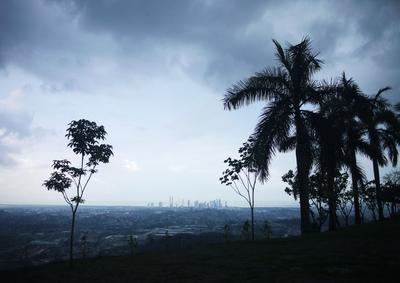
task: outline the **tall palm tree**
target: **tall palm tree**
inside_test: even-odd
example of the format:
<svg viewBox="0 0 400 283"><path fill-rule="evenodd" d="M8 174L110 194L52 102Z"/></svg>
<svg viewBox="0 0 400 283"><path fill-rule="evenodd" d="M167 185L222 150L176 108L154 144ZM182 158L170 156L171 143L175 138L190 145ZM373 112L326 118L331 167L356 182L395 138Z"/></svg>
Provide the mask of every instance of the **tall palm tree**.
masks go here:
<svg viewBox="0 0 400 283"><path fill-rule="evenodd" d="M388 161L385 155L385 151L387 151L389 159L393 166L396 166L398 157L398 151L397 147L400 143L400 123L395 114L391 109L391 105L383 98L381 96L385 91L390 90L390 87L386 87L379 90L375 96L369 99L370 103L369 107L366 107L364 112L361 113L360 118L366 127L366 131L372 151L371 159L373 163L374 178L376 191L376 199L377 203L379 220L384 220L383 207L381 197L381 191L379 167L387 165Z"/></svg>
<svg viewBox="0 0 400 283"><path fill-rule="evenodd" d="M328 198L329 216L329 231L335 230L337 223L337 217L336 213L337 209L337 190L335 187L335 179L344 165L344 155L343 132L342 121L340 111L340 103L338 103L337 98L334 91L337 86L334 84L324 86L326 95L322 95L319 104L319 113L311 113L312 118L308 120L312 123L312 128L314 133L315 143L314 151L315 155L315 162L319 172L326 176L327 183L326 185Z"/></svg>
<svg viewBox="0 0 400 283"><path fill-rule="evenodd" d="M373 154L369 145L364 135L365 128L363 124L359 119L361 114L369 104L367 97L364 96L356 83L351 78L347 79L344 72L337 88L337 101L338 105L337 110L340 117L340 121L343 132L344 161L346 166L349 168L352 180L352 187L354 202L355 224L361 224L360 200L359 195L359 186L365 178L362 168L359 165L357 161L357 153L360 153L368 157L369 157Z"/></svg>
<svg viewBox="0 0 400 283"><path fill-rule="evenodd" d="M225 109L232 110L256 101L268 101L269 103L263 110L253 136L255 140L255 146L259 159L261 171L260 177L262 181L266 180L269 174L268 168L272 158L277 150L281 151L296 150L297 173L297 179L299 191L301 220L301 228L302 234L311 231L309 215L309 191L308 186L310 169L312 164L311 144L309 132L307 130L305 113L310 112L304 109L305 105L317 102L316 84L311 77L321 68L322 61L318 57L318 53L313 52L310 39L306 37L297 45L288 44L287 48L282 48L278 41L272 40L276 48L276 56L280 66L273 68L268 68L243 81L240 81L227 91L223 100Z"/></svg>

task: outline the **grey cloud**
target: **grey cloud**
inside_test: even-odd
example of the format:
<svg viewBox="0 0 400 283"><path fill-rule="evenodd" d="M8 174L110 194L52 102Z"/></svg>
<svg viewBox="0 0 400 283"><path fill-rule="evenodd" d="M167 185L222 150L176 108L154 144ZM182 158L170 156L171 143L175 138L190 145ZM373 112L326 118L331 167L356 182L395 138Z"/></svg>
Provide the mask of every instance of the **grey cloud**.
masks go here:
<svg viewBox="0 0 400 283"><path fill-rule="evenodd" d="M54 38L50 39L48 37L50 27L41 11L40 6L40 2L36 1L19 1L21 0L11 1L7 0L5 1L0 1L0 54L3 63L7 63L11 60L25 60L32 55L32 51L39 45L51 45L55 48Z"/></svg>
<svg viewBox="0 0 400 283"><path fill-rule="evenodd" d="M395 65L400 61L400 2L396 0L390 0L376 1L370 0L368 1L363 1L362 4L358 1L345 1L345 6L338 5L334 7L334 13L341 16L345 24L342 29L344 31L353 27L362 35L365 42L360 48L354 51L353 56L366 57L371 57L375 58L378 64L382 64L386 66Z"/></svg>
<svg viewBox="0 0 400 283"><path fill-rule="evenodd" d="M33 115L29 113L19 112L15 113L11 111L7 111L6 109L1 109L0 118L0 128L4 131L6 135L13 134L20 138L24 138L31 135L31 124L33 119Z"/></svg>
<svg viewBox="0 0 400 283"><path fill-rule="evenodd" d="M20 154L24 141L35 140L39 141L44 139L50 135L54 135L54 131L40 127L33 127L32 123L33 121L33 114L20 111L15 112L13 111L8 111L4 109L1 109L0 118L0 166L4 166L9 167L17 164L17 163L13 156Z"/></svg>
<svg viewBox="0 0 400 283"><path fill-rule="evenodd" d="M380 68L388 68L392 70L391 80L399 73L400 40L399 1L365 1L361 4L357 1L324 1L317 4L313 1L243 1L213 0L171 1L81 0L12 1L0 1L0 63L16 62L20 65L44 76L49 76L54 80L61 76L68 77L45 85L53 85L50 90L58 90L67 81L74 81L70 71L90 63L89 56L114 56L116 61L128 61L133 57L154 57L154 50L162 48L171 52L184 52L181 47L187 47L189 57L191 48L201 50L204 69L199 71L196 66L189 66L188 73L217 85L219 89L229 86L232 82L274 63L273 47L271 38L290 33L290 25L286 21L294 21L295 27L304 26L297 40L306 35L310 35L314 42L315 49L321 51L323 60L344 60L348 59L334 57L335 51L350 29L354 29L362 36L365 43L350 56L362 58L372 58ZM124 52L112 54L111 47L98 40L104 36L110 36ZM281 19L278 13L286 13L292 9L296 9L297 14ZM145 60L133 62L146 68L145 64L157 64L155 60ZM40 64L38 59L49 59L45 64ZM61 70L54 71L57 65L64 66ZM86 39L90 35L95 35L96 39ZM303 7L300 11L299 4Z"/></svg>
<svg viewBox="0 0 400 283"><path fill-rule="evenodd" d="M0 166L11 166L17 164L17 163L13 156L20 154L22 148L26 142L33 140L39 141L53 133L53 132L44 128L34 126L33 124L34 114L30 111L28 111L20 105L24 98L22 93L18 90L17 90L0 100ZM30 85L25 85L22 89L28 92L31 87Z"/></svg>
<svg viewBox="0 0 400 283"><path fill-rule="evenodd" d="M74 9L67 5L68 9L78 20L83 29L90 32L111 34L114 38L122 44L128 44L132 53L138 48L149 49L165 46L194 46L201 49L206 54L204 59L209 65L206 69L204 75L220 73L219 78L224 80L226 76L238 76L234 68L229 68L235 62L258 67L262 66L261 62L265 62L272 58L272 54L267 51L270 40L267 26L264 31L264 37L246 37L246 27L261 17L268 6L272 2L260 1L252 1L250 4L242 1L203 1L199 0L189 1L91 1L75 1ZM241 70L240 74L243 74L246 70Z"/></svg>
<svg viewBox="0 0 400 283"><path fill-rule="evenodd" d="M13 144L6 140L21 140L30 137L32 134L32 130L31 125L33 117L31 114L20 112L9 111L8 109L0 108L0 131L1 129L0 138L0 165L7 166L11 166L16 164L15 160L13 159L12 155L19 152L20 149L18 145Z"/></svg>
<svg viewBox="0 0 400 283"><path fill-rule="evenodd" d="M271 10L281 12L290 9L298 3L286 1L253 1L249 2L239 1L98 1L85 0L87 1L76 1L75 11L83 28L92 32L107 32L122 41L127 39L132 44L147 40L150 44L194 44L204 49L208 54L209 65L205 73L206 76L216 76L225 83L233 77L237 77L251 70L257 70L273 59L272 45L270 41L277 31L272 31L268 19L260 29L259 33L248 36L246 28L250 25L259 22L266 11ZM311 14L322 12L315 9L312 1L306 1L308 9L304 10L292 20L300 22L309 22L308 27L300 37L309 34L313 38L316 48L329 58L334 52L342 37L346 35L347 30L354 26L362 35L366 42L362 49L354 51L353 56L373 56L379 65L389 65L399 61L400 40L399 27L399 9L400 3L395 1L367 1L362 4L358 1L347 1L323 2L325 9L332 13L329 19L322 18L312 21L307 19ZM376 52L382 45L388 49L383 53ZM242 68L239 72L235 72L234 64Z"/></svg>

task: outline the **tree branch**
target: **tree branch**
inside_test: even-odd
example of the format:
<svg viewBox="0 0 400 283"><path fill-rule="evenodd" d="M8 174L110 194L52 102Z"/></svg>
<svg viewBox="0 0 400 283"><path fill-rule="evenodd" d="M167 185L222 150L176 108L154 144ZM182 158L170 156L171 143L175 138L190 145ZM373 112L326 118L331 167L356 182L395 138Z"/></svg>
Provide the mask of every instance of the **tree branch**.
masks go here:
<svg viewBox="0 0 400 283"><path fill-rule="evenodd" d="M83 197L83 194L87 186L87 185L91 178L94 173L94 171L96 167L96 164L92 169L90 174L87 180L86 181L84 186L81 191L81 197Z"/></svg>
<svg viewBox="0 0 400 283"><path fill-rule="evenodd" d="M245 199L248 204L250 204L250 200L244 195L241 193L239 188L237 187L236 182L233 181L233 184L236 186L232 186L232 184L230 185L233 190L240 196Z"/></svg>
<svg viewBox="0 0 400 283"><path fill-rule="evenodd" d="M66 203L70 205L72 211L74 210L73 205L69 199L69 198L66 192L64 191L60 192L62 193L63 197L66 202Z"/></svg>

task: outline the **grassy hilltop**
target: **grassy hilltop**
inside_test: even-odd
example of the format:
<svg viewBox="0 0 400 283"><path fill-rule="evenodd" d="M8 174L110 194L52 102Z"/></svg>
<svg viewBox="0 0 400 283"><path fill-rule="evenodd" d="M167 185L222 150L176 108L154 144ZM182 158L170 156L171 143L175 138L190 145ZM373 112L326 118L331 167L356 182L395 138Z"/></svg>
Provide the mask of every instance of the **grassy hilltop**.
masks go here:
<svg viewBox="0 0 400 283"><path fill-rule="evenodd" d="M245 242L236 242L228 244L211 245L205 248L179 251L139 254L134 257L109 257L92 259L76 262L75 270L69 270L67 263L55 263L31 268L7 271L2 273L1 278L7 278L6 282L166 282L398 282L400 278L400 218L378 223L373 223L349 228L334 232L265 241Z"/></svg>

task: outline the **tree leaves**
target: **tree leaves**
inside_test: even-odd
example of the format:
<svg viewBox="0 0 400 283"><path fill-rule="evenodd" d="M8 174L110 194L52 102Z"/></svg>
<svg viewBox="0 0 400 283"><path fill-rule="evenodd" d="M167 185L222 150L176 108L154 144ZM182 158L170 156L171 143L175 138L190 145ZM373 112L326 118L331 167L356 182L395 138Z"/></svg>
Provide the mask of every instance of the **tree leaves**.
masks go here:
<svg viewBox="0 0 400 283"><path fill-rule="evenodd" d="M44 186L49 190L54 190L61 193L65 192L66 189L70 188L72 181L69 177L67 177L65 173L56 171L51 174L51 176L48 180L44 181L43 186Z"/></svg>
<svg viewBox="0 0 400 283"><path fill-rule="evenodd" d="M69 122L66 136L69 140L68 147L72 148L73 152L81 156L82 163L79 168L72 166L70 161L66 159L58 160L53 160L52 168L55 170L48 179L42 184L49 190L55 190L62 193L65 200L72 207L75 202L75 210L79 204L85 202L82 198L85 189L92 175L98 172L96 168L100 163L108 163L111 156L113 155L112 146L108 144L100 144L100 141L104 140L107 134L103 126L99 126L95 123L84 119L79 119L81 120ZM77 191L77 195L69 199L66 190L70 188L73 183L76 187ZM88 175L85 182L82 180L85 175ZM87 162L83 163L86 157Z"/></svg>
<svg viewBox="0 0 400 283"><path fill-rule="evenodd" d="M104 140L107 133L106 132L103 126L99 126L94 122L89 121L84 119L81 119L77 121L73 121L68 124L69 126L67 130L66 136L69 140L68 147L71 147L76 154L80 154L87 155L91 153L91 147L99 143L100 140Z"/></svg>

